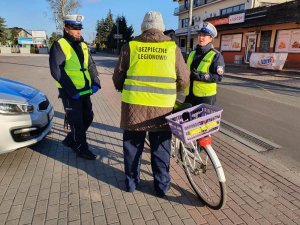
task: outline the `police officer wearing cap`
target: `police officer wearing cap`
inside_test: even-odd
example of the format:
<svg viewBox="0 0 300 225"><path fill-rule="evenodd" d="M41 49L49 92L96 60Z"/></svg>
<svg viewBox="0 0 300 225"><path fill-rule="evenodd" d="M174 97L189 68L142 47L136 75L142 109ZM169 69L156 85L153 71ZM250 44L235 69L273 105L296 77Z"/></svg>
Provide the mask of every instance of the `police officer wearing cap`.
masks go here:
<svg viewBox="0 0 300 225"><path fill-rule="evenodd" d="M97 70L94 62L89 53L87 45L81 35L82 24L83 16L77 15L67 15L64 19L64 31L63 36L55 40L50 50L50 56L49 61L51 74L56 81L59 93L59 98L61 98L69 125L71 130L63 141L64 145L73 149L80 157L92 160L96 159L96 155L89 150L86 138L86 132L93 120L93 114L90 96L95 93L101 88Z"/></svg>
<svg viewBox="0 0 300 225"><path fill-rule="evenodd" d="M217 35L217 30L211 23L205 22L202 27L199 31L198 40L198 44L195 49L189 55L187 62L188 69L190 70L190 85L184 89L184 93L186 97L185 102L191 103L193 105L204 103L214 105L216 101L217 87L217 83L221 81L223 77L225 69L225 65L223 56L220 52L213 48L212 42Z"/></svg>

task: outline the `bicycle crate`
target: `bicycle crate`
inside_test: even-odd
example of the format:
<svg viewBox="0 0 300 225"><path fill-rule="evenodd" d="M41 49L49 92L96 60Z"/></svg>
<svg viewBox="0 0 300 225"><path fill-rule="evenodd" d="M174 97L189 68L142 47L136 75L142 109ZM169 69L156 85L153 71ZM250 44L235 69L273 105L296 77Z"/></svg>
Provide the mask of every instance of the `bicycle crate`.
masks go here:
<svg viewBox="0 0 300 225"><path fill-rule="evenodd" d="M220 127L222 109L218 107L206 104L200 104L195 106L178 112L170 115L166 117L172 132L175 136L186 144L218 131Z"/></svg>

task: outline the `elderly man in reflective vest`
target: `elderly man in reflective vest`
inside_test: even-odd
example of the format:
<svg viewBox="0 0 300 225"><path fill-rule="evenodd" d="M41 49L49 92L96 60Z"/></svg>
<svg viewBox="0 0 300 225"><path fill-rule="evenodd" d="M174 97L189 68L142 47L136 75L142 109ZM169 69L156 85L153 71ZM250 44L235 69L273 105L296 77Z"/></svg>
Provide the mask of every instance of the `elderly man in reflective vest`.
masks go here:
<svg viewBox="0 0 300 225"><path fill-rule="evenodd" d="M184 92L186 96L185 102L192 103L190 104L194 105L205 103L213 105L216 101L217 87L217 83L221 81L225 71L225 66L224 59L220 52L213 48L212 44L213 40L217 35L217 30L211 23L205 22L203 26L199 31L198 40L198 44L195 50L190 52L187 62L187 66L190 71L190 85L185 88Z"/></svg>
<svg viewBox="0 0 300 225"><path fill-rule="evenodd" d="M81 35L82 24L83 16L77 15L67 15L64 20L64 34L55 41L51 47L49 60L51 75L56 81L59 93L59 98L61 98L71 130L63 141L64 145L73 149L77 154L80 157L92 160L96 159L96 155L89 150L86 138L86 132L93 120L93 114L90 96L95 93L101 88L97 70L94 62L89 53L88 48Z"/></svg>
<svg viewBox="0 0 300 225"><path fill-rule="evenodd" d="M171 132L164 117L171 112L176 100L177 91L183 90L189 82L189 74L180 50L172 40L163 34L165 27L163 22L162 15L158 12L151 11L146 14L141 26L142 34L127 44L122 47L118 63L114 70L113 81L116 89L122 92L121 121L121 127L124 131L123 136L123 144L125 173L126 177L125 182L127 192L133 192L138 186L140 182L140 174L141 156L143 151L146 133L148 131L151 151L151 163L154 180L154 188L157 195L164 197L170 186L170 176L169 172L170 168Z"/></svg>

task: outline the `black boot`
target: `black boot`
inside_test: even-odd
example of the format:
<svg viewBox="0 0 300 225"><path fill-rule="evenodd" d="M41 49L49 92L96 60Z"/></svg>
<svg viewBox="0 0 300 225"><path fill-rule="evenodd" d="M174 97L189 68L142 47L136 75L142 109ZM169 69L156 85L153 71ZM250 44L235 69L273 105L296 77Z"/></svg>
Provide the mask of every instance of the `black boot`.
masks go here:
<svg viewBox="0 0 300 225"><path fill-rule="evenodd" d="M95 160L97 157L97 155L96 155L89 150L87 145L83 146L81 145L77 147L75 151L76 151L77 155L82 158L84 158L90 160Z"/></svg>
<svg viewBox="0 0 300 225"><path fill-rule="evenodd" d="M63 145L67 147L69 147L73 149L74 146L75 148L76 143L75 142L70 134L68 134L64 140L62 142Z"/></svg>

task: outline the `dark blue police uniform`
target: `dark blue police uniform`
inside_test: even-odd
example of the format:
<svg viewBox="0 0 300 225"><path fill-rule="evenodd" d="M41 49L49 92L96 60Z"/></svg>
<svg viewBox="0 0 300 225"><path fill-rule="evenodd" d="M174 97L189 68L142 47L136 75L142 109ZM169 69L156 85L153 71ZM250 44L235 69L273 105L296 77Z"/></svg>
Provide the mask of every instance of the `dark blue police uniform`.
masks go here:
<svg viewBox="0 0 300 225"><path fill-rule="evenodd" d="M225 66L224 59L221 53L215 49L212 48L212 43L210 43L205 46L201 46L197 45L195 50L196 52L190 69L191 73L190 78L190 88L189 95L186 97L185 102L191 103L193 106L199 104L205 103L207 104L214 105L216 101L216 95L209 96L203 97L198 97L193 94L193 81L195 80L207 82L213 82L217 83L221 81L225 72ZM212 50L216 52L216 53L209 69L209 74L205 76L203 74L195 73L192 71L196 71L199 65L207 53Z"/></svg>
<svg viewBox="0 0 300 225"><path fill-rule="evenodd" d="M90 89L88 81L84 75L85 81L85 87L80 90L77 90L69 77L66 73L64 69L66 59L60 45L56 39L51 48L49 61L51 74L55 80L61 84L62 88L59 88L59 98L61 98L67 117L68 122L71 130L68 134L63 142L63 144L73 149L81 157L89 159L94 159L97 157L88 149L88 145L86 139L86 132L92 122L93 118L92 103L90 98L90 94L83 95L79 97L74 98L80 91ZM82 36L79 41L72 36L65 32L64 31L64 37L75 51L82 66L84 62L84 55L80 44L83 40ZM95 63L89 55L88 66L88 70L90 74L92 82L92 87L96 87L97 90L101 88Z"/></svg>

